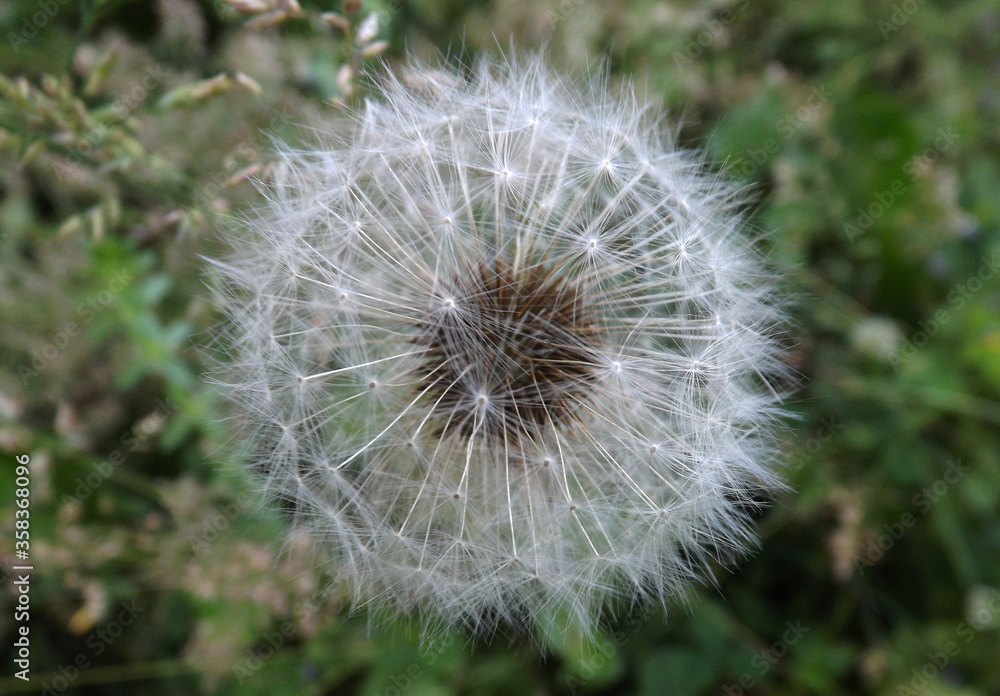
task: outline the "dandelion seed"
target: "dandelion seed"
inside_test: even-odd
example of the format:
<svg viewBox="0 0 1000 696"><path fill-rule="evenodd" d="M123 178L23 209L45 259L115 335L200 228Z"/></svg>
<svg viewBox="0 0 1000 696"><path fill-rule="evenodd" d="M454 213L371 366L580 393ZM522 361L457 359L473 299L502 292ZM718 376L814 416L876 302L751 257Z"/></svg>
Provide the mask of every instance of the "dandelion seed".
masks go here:
<svg viewBox="0 0 1000 696"><path fill-rule="evenodd" d="M709 572L708 563L735 557L752 541L747 519L760 494L777 487L770 436L777 415L781 360L773 281L743 230L736 191L706 171L695 155L675 150L656 114L633 97L611 97L599 83L577 85L553 76L539 58L480 64L469 76L415 67L406 82L389 79L362 112L337 125L317 149L284 152L268 208L249 219L232 261L220 265L231 321L226 343L235 363L225 389L241 409L267 490L293 504L296 525L311 531L329 559L329 572L357 604L373 603L424 616L435 625L459 623L484 632L558 613L587 631L613 601L666 601Z"/></svg>

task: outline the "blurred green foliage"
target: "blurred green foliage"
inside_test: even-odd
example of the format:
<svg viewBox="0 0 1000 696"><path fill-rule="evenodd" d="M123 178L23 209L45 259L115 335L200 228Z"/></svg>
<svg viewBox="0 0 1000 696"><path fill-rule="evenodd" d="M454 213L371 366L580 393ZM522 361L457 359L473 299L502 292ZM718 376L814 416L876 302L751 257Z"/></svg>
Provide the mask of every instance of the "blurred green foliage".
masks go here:
<svg viewBox="0 0 1000 696"><path fill-rule="evenodd" d="M9 560L14 536L14 455L28 453L32 463L32 681L0 674L0 691L76 693L389 694L925 694L984 695L1000 691L1000 318L1000 9L992 0L869 2L583 0L495 1L366 0L355 15L349 2L241 3L269 10L250 19L218 0L11 0L0 6L0 445L0 545ZM228 213L261 200L250 179L268 179L269 138L296 139L302 125L329 116L363 89L353 72L379 51L390 64L442 50L458 57L544 45L553 62L578 74L606 60L612 83L633 78L652 101L662 101L684 144L705 148L712 163L746 184L756 202L747 212L776 264L787 269L796 320L789 360L802 377L787 438L790 492L760 518L760 552L684 599L667 617L622 610L594 643L575 636L542 648L506 638L473 645L458 634L425 644L409 623L372 631L382 617L345 616L306 543L283 539L282 519L257 503L222 420L223 408L202 382L217 311L203 287L204 261L222 249L214 230ZM6 574L0 593L0 656L12 666L14 588ZM374 11L381 45L354 46L358 23ZM131 626L118 619L128 605L140 612Z"/></svg>

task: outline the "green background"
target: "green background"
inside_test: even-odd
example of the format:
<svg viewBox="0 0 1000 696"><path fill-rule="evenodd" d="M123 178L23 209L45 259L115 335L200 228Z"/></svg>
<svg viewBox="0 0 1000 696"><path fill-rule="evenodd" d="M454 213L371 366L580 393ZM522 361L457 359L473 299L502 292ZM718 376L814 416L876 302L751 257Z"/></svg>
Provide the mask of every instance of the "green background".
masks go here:
<svg viewBox="0 0 1000 696"><path fill-rule="evenodd" d="M338 2L304 2L305 15L261 29L222 2L13 0L0 6L0 419L0 557L13 564L16 454L31 456L31 682L13 678L14 584L5 574L0 593L0 693L51 690L70 694L643 694L1000 694L1000 197L1000 9L995 2L741 0L713 2L367 0L349 25L376 11L389 64L443 50L456 58L545 45L550 62L577 75L604 62L613 85L628 79L666 111L684 146L703 148L712 164L749 188L751 224L767 232L766 250L787 275L794 322L788 362L802 376L785 437L791 487L758 520L761 548L669 609L608 616L604 633L589 644L575 635L542 647L514 637L472 644L459 633L422 645L417 627L362 613L349 617L334 596L321 597L324 578L303 540L285 541L282 519L258 506L223 420L226 410L202 379L212 356L200 348L221 318L204 283L205 257L222 253L218 225L227 213L262 200L247 178L267 175L272 136L295 141L302 125L337 113L330 100L358 98L337 74L359 56L348 37L316 14L343 9Z"/></svg>

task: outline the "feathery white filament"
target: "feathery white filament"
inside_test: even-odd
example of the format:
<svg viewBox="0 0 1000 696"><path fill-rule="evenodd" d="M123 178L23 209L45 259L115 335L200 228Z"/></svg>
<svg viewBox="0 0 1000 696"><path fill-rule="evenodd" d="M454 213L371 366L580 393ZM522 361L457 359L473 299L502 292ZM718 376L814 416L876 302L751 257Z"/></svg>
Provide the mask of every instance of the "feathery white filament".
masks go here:
<svg viewBox="0 0 1000 696"><path fill-rule="evenodd" d="M656 114L633 98L614 98L595 82L581 87L552 76L539 57L478 66L469 77L416 67L409 82L388 79L378 96L315 150L285 151L267 210L247 220L237 254L221 267L232 328L226 342L236 361L226 390L242 408L268 490L291 504L297 524L310 530L331 556L330 571L358 603L375 602L482 629L559 610L589 628L608 599L668 598L700 575L709 560L728 557L748 544L747 514L757 494L776 485L769 436L778 409L774 379L782 374L772 279L742 231L734 190L666 140Z"/></svg>

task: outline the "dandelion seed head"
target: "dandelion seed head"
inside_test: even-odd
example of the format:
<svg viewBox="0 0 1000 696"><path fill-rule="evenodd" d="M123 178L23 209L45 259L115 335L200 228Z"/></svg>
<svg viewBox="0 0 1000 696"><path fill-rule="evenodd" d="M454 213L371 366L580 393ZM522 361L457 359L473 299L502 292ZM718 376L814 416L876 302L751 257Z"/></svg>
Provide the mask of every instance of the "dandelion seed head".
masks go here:
<svg viewBox="0 0 1000 696"><path fill-rule="evenodd" d="M222 387L239 408L265 489L291 505L295 526L312 532L334 581L356 605L374 604L424 616L433 625L460 623L486 634L502 624L540 630L535 617L559 614L589 631L609 603L668 600L709 576L712 562L731 560L753 543L748 519L762 494L777 487L772 440L784 371L778 337L783 322L774 283L737 212L742 202L734 188L707 171L695 154L675 149L656 112L628 93L614 96L598 80L581 84L556 77L538 57L482 63L466 73L415 65L403 80L387 78L363 109L324 130L313 148L284 150L267 207L245 218L233 258L219 264L230 321L225 343L233 362Z"/></svg>

